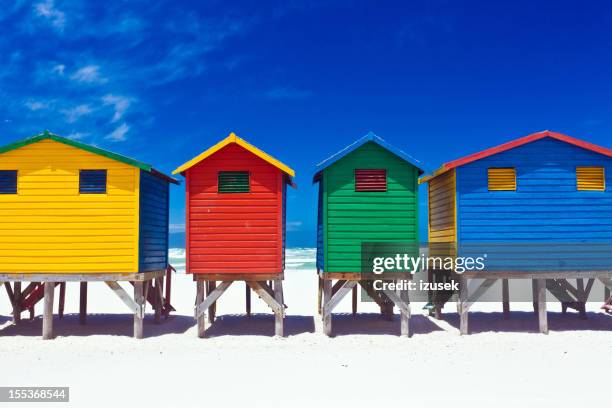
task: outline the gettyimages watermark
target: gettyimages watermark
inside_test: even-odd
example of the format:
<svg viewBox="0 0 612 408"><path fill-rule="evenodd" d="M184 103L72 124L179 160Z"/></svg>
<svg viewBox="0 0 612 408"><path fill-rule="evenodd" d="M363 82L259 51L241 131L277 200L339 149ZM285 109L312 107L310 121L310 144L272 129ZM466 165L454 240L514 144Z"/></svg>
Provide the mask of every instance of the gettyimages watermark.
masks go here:
<svg viewBox="0 0 612 408"><path fill-rule="evenodd" d="M505 272L511 272L514 278L510 280L510 301L533 302L532 278L545 275L547 288L551 294L550 299L565 302L602 301L605 289L598 277L612 273L612 242L586 243L558 242L524 243L520 242L502 243L474 242L458 245L451 243L392 243L368 242L361 245L361 272L370 277L369 282L363 286L361 301L373 301L371 290L378 292L391 291L398 292L416 302L446 302L459 294L462 276L469 277L471 282L499 276ZM493 286L479 301L502 302L502 286L500 282ZM522 276L526 279L516 279Z"/></svg>

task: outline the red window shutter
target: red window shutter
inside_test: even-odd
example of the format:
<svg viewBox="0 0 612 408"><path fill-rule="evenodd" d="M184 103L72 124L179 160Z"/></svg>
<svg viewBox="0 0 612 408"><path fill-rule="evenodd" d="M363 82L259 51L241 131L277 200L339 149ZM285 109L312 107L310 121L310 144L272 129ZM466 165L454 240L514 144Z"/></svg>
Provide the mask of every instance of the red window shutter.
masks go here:
<svg viewBox="0 0 612 408"><path fill-rule="evenodd" d="M387 192L387 176L386 169L355 169L355 192Z"/></svg>

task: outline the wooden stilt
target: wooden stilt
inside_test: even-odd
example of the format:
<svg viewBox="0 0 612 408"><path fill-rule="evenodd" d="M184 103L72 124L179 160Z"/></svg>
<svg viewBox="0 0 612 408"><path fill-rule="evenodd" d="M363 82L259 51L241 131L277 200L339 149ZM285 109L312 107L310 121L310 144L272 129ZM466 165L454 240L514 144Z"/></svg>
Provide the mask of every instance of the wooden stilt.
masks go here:
<svg viewBox="0 0 612 408"><path fill-rule="evenodd" d="M274 280L274 297L277 302L281 305L282 309L275 312L275 335L279 337L284 337L284 308L283 295L282 280Z"/></svg>
<svg viewBox="0 0 612 408"><path fill-rule="evenodd" d="M460 277L459 300L460 324L460 335L466 335L469 333L468 318L468 281L466 277L462 276Z"/></svg>
<svg viewBox="0 0 612 408"><path fill-rule="evenodd" d="M59 294L58 315L61 320L62 319L64 314L65 302L66 282L61 282L59 285Z"/></svg>
<svg viewBox="0 0 612 408"><path fill-rule="evenodd" d="M358 301L358 288L359 287L355 286L352 291L352 313L354 317L357 313Z"/></svg>
<svg viewBox="0 0 612 408"><path fill-rule="evenodd" d="M46 340L53 338L53 312L54 292L55 282L44 282L44 306L43 317L42 338Z"/></svg>
<svg viewBox="0 0 612 408"><path fill-rule="evenodd" d="M160 292L162 285L161 278L155 278L151 283L152 285L154 281L154 290L153 294L154 304L154 322L158 325L161 321L162 297Z"/></svg>
<svg viewBox="0 0 612 408"><path fill-rule="evenodd" d="M328 336L332 336L332 329L331 312L327 306L328 302L331 300L332 294L332 279L323 279L323 300L322 311L323 327L324 333Z"/></svg>
<svg viewBox="0 0 612 408"><path fill-rule="evenodd" d="M579 317L584 320L587 318L586 311L586 302L588 295L586 296L581 296L586 294L584 283L584 279L576 279L577 286L577 290L580 295L579 297L577 306L578 306Z"/></svg>
<svg viewBox="0 0 612 408"><path fill-rule="evenodd" d="M13 291L13 311L12 309L13 317L13 324L19 324L21 320L21 311L20 307L21 293L21 282L14 282Z"/></svg>
<svg viewBox="0 0 612 408"><path fill-rule="evenodd" d="M205 295L205 286L206 282L202 281L196 281L197 288L196 297L196 307L204 301ZM199 315L201 316L196 316L197 320L197 325L198 337L204 338L205 334L206 326L206 318L205 314Z"/></svg>
<svg viewBox="0 0 612 408"><path fill-rule="evenodd" d="M319 315L322 315L322 308L323 288L323 280L318 274L318 291L317 306L317 310ZM318 270L317 273L319 272Z"/></svg>
<svg viewBox="0 0 612 408"><path fill-rule="evenodd" d="M32 320L34 319L35 315L35 306L31 306L29 309L29 319Z"/></svg>
<svg viewBox="0 0 612 408"><path fill-rule="evenodd" d="M137 339L142 339L143 337L144 310L145 306L145 283L141 281L134 281L134 301L137 305L137 309L134 315L134 328L133 337Z"/></svg>
<svg viewBox="0 0 612 408"><path fill-rule="evenodd" d="M509 319L510 317L510 311L509 290L509 280L507 279L502 279L502 288L503 310L503 315L505 319Z"/></svg>
<svg viewBox="0 0 612 408"><path fill-rule="evenodd" d="M214 322L216 315L216 302L217 301L213 302L209 308L208 315L208 320L209 324L215 323ZM208 281L208 290L207 295L208 295L213 292L216 288L216 281Z"/></svg>
<svg viewBox="0 0 612 408"><path fill-rule="evenodd" d="M86 324L87 316L87 288L88 282L80 282L80 288L79 311L79 322L82 326Z"/></svg>
<svg viewBox="0 0 612 408"><path fill-rule="evenodd" d="M537 284L536 279L532 279L532 292L533 306L534 312L537 316L538 312L537 293Z"/></svg>
<svg viewBox="0 0 612 408"><path fill-rule="evenodd" d="M535 282L536 282L537 304L539 327L541 333L548 334L548 329L546 301L546 279L536 279Z"/></svg>
<svg viewBox="0 0 612 408"><path fill-rule="evenodd" d="M245 281L245 287L246 293L245 291L246 299L246 312L247 316L251 317L251 290L247 283Z"/></svg>

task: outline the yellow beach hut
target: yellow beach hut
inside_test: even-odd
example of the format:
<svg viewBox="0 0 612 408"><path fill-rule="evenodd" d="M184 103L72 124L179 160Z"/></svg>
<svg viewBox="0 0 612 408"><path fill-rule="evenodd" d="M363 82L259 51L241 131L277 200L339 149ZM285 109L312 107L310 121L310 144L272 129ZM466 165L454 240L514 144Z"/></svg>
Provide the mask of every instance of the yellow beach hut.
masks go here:
<svg viewBox="0 0 612 408"><path fill-rule="evenodd" d="M168 268L168 226L169 184L178 182L156 170L149 165L130 158L45 131L41 134L0 148L0 281L4 282L13 305L14 319L18 322L22 311L30 309L42 298L52 306L54 287L60 285L60 304L63 300L66 281L81 281L81 320L85 320L86 286L89 280L105 281L135 313L135 336L141 337L145 298L154 304L158 313L169 312L169 304L163 304L163 278ZM50 337L52 313L45 308L43 337ZM117 282L122 280L131 282L136 290L133 300ZM21 281L33 282L21 293ZM154 281L159 290L147 291Z"/></svg>

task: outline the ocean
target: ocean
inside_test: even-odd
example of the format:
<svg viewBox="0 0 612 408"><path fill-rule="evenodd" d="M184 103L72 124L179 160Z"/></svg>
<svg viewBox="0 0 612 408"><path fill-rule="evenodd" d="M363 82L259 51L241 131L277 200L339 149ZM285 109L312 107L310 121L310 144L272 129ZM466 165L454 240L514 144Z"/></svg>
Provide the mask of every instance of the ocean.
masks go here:
<svg viewBox="0 0 612 408"><path fill-rule="evenodd" d="M286 253L286 270L316 270L316 248L301 248L297 247L295 248L287 248ZM185 248L172 248L169 250L170 264L179 272L184 273L186 265L185 258Z"/></svg>

